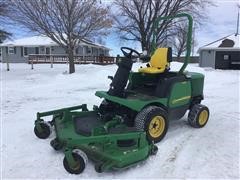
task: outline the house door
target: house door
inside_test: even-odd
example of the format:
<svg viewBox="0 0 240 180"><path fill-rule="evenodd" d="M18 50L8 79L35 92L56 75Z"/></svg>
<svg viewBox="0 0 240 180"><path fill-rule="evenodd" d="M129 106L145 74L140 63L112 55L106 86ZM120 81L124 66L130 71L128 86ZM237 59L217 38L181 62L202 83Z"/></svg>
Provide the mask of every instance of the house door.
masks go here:
<svg viewBox="0 0 240 180"><path fill-rule="evenodd" d="M46 54L49 55L50 53L50 47L46 47Z"/></svg>

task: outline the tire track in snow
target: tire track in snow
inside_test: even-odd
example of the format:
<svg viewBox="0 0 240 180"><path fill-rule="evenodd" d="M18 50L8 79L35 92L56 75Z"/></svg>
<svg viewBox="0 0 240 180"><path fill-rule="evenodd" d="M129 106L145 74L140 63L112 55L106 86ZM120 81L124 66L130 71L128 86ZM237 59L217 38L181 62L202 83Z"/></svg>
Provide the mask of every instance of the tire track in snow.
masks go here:
<svg viewBox="0 0 240 180"><path fill-rule="evenodd" d="M173 149L168 153L167 157L164 161L162 165L163 174L168 176L169 178L169 175L174 174L175 167L175 163L179 155L183 149L184 147L189 141L193 136L192 133L192 131L189 131L188 135L186 135L184 139L183 138L180 142L176 142L177 145L173 147Z"/></svg>

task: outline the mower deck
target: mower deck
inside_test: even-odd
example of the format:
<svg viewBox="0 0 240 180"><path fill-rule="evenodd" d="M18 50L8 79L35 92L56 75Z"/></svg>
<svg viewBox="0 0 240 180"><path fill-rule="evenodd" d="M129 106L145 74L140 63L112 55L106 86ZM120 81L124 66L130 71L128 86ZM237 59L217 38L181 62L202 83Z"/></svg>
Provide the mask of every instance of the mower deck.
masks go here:
<svg viewBox="0 0 240 180"><path fill-rule="evenodd" d="M54 115L52 123L56 133L56 138L50 143L55 150L59 150L63 149L69 167L75 167L76 161L72 153L77 150L81 150L88 157L96 163L95 169L98 173L112 169L128 168L127 167L144 160L151 154L155 153L156 147L147 141L145 132L139 131L133 127L128 127L120 123L120 120L116 118L108 122L104 122L98 112L99 111L88 111L85 105L83 105L76 108L68 108L57 110L58 114ZM35 122L36 126L44 122L40 119ZM77 108L85 109L85 111L76 111ZM39 116L44 115L48 115L48 111L42 114L38 114ZM65 161L65 165L66 167L66 159Z"/></svg>

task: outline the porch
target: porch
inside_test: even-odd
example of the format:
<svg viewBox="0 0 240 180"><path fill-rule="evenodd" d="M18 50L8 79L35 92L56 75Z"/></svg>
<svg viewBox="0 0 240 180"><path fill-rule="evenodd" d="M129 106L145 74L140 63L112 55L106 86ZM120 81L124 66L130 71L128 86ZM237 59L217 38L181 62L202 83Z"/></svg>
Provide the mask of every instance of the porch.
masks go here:
<svg viewBox="0 0 240 180"><path fill-rule="evenodd" d="M62 64L70 62L67 55L62 55L38 54L29 54L28 57L28 63L31 64L39 64L43 63L56 64ZM74 55L74 60L75 64L97 64L102 65L113 64L116 62L115 57L103 56L90 56Z"/></svg>

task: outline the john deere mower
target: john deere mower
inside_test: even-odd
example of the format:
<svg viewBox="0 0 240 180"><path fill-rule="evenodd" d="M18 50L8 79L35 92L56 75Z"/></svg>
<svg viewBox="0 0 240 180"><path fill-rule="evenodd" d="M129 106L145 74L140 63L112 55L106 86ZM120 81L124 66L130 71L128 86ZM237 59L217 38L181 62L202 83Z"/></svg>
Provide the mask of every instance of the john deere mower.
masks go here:
<svg viewBox="0 0 240 180"><path fill-rule="evenodd" d="M125 168L147 159L149 156L157 153L157 146L153 144L161 141L167 133L169 121L175 119L180 119L189 109L188 121L191 126L197 128L201 128L205 126L209 117L209 111L207 107L200 104L203 99L203 95L204 75L194 72L186 72L184 71L189 61L191 47L192 25L192 17L187 14L179 14L175 16L159 17L155 23L155 30L157 29L160 21L183 17L187 17L189 23L187 41L187 50L184 64L178 72L170 71L170 63L172 59L172 52L171 48L155 48L149 62L146 67L140 67L137 73L131 71L134 60L141 56L136 50L126 47L121 48L124 56L118 64L118 69L114 76L108 76L112 81L108 91L97 91L95 95L103 99L102 103L98 106L94 106L92 111L88 109L86 104L41 113L37 113L34 130L36 136L41 139L47 139L54 128L56 136L50 143L55 150L63 150L65 156L63 160L64 167L69 173L76 174L82 173L86 166L88 158L95 162L95 171L100 172L109 170ZM50 122L46 122L42 118L50 115L54 116ZM153 35L153 46L155 43L156 35Z"/></svg>

